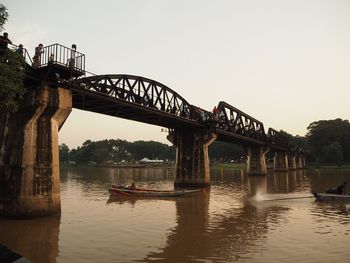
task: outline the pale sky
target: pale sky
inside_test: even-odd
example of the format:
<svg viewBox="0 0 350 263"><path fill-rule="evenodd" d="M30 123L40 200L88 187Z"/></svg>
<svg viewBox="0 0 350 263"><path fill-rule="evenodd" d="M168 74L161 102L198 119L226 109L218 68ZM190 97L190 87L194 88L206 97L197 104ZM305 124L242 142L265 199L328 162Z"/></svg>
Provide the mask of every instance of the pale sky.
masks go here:
<svg viewBox="0 0 350 263"><path fill-rule="evenodd" d="M70 47L72 43L77 44L78 50L86 55L86 69L97 74L126 74L137 75L153 79L176 91L191 104L210 110L221 101L225 101L264 123L265 130L271 127L277 130L282 129L294 135L305 135L307 126L313 121L339 118L350 119L350 1L346 0L211 0L124 0L97 1L65 0L56 1L48 0L6 0L1 2L8 8L10 17L5 27L12 42L24 44L33 56L34 47L39 43L46 45L57 43ZM73 110L60 132L60 143L65 143L71 148L80 145L87 139L96 140L104 139L153 140L167 143L166 134L161 132L161 127L77 110Z"/></svg>

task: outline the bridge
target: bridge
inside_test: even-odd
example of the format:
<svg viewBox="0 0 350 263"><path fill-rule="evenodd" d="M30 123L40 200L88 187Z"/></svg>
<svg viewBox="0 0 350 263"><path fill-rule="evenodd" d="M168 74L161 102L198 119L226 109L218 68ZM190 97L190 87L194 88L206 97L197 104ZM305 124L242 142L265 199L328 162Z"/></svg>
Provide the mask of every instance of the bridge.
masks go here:
<svg viewBox="0 0 350 263"><path fill-rule="evenodd" d="M267 173L265 154L269 151L275 152L275 171L285 171L304 167L305 163L303 156L290 152L287 141L277 130L269 128L266 133L263 123L223 101L219 102L215 113L203 109L188 102L174 90L157 81L138 76L116 74L112 75L94 75L85 71L85 55L72 48L68 48L58 44L54 44L43 48L41 55L33 63L27 54L25 86L27 91L19 111L15 113L0 113L0 203L0 214L19 216L33 216L51 214L60 211L58 141L58 132L73 108L94 112L169 128L168 140L176 146L176 174L175 187L207 187L210 183L210 176L208 152L208 146L216 140L239 144L245 147L248 153L247 164L248 175L263 175Z"/></svg>

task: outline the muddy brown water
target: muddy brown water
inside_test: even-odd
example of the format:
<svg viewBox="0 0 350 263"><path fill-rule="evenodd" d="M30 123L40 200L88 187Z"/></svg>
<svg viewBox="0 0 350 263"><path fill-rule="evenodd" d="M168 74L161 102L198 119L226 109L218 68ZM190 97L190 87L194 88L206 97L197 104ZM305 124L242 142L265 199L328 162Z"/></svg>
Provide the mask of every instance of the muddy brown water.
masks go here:
<svg viewBox="0 0 350 263"><path fill-rule="evenodd" d="M242 170L228 170L212 169L210 190L180 198L160 199L111 198L106 189L108 185L116 183L127 184L134 182L140 187L160 189L173 189L174 173L172 169L132 169L90 168L61 168L61 188L62 210L61 216L27 220L14 220L0 219L0 242L34 262L235 262L350 262L350 203L317 203L310 196L310 190L320 191L348 180L350 193L350 171L330 170L315 170L291 171L287 173L274 173L270 171L268 176L258 176L250 177Z"/></svg>

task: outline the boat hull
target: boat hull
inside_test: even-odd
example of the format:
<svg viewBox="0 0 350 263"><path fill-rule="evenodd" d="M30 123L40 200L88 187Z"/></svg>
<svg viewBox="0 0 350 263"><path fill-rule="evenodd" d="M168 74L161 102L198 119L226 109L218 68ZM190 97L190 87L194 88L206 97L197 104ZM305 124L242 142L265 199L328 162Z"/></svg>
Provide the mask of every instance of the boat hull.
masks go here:
<svg viewBox="0 0 350 263"><path fill-rule="evenodd" d="M317 201L337 201L350 202L350 195L344 195L334 194L320 193L312 192L312 193Z"/></svg>
<svg viewBox="0 0 350 263"><path fill-rule="evenodd" d="M138 189L120 188L116 187L112 187L108 188L110 194L117 196L130 196L151 197L165 197L163 198L172 197L177 197L193 193L199 192L203 191L201 189L187 190L168 190L170 191L164 190L158 190Z"/></svg>

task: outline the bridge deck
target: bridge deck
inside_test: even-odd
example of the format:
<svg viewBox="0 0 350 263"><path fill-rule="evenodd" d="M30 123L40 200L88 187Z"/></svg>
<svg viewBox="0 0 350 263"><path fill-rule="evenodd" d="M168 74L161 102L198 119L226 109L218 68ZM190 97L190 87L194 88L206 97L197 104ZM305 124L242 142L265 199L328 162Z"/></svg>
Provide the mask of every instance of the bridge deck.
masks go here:
<svg viewBox="0 0 350 263"><path fill-rule="evenodd" d="M195 127L204 127L205 125L196 121L183 117L169 113L160 111L156 108L146 107L120 99L112 98L109 96L75 88L72 88L73 96L73 108L90 111L103 114L121 118L128 119L173 129L177 128L190 126Z"/></svg>
<svg viewBox="0 0 350 263"><path fill-rule="evenodd" d="M74 108L156 125L172 129L185 128L206 128L217 134L219 140L244 145L255 145L266 146L281 151L286 151L288 147L285 140L278 131L270 128L266 134L263 123L225 102L219 102L216 113L212 113L190 104L182 97L173 90L158 82L144 77L120 74L106 75L95 75L88 77L82 77L85 73L85 55L76 51L75 47L68 48L58 44L54 44L43 48L42 54L33 66L27 64L26 73L26 83L35 84L27 86L37 86L36 82L44 81L55 86L62 86L72 90L73 98L72 102Z"/></svg>

